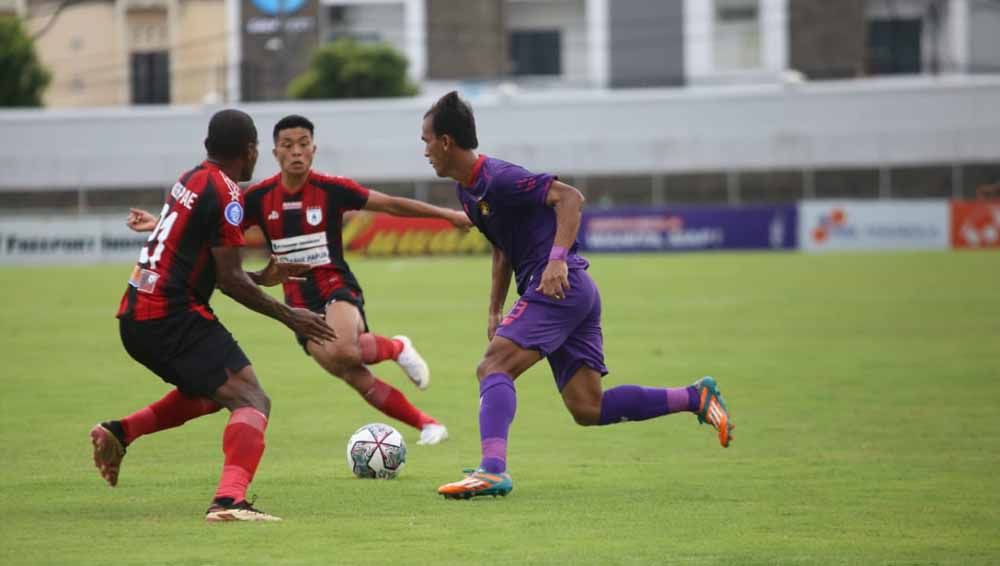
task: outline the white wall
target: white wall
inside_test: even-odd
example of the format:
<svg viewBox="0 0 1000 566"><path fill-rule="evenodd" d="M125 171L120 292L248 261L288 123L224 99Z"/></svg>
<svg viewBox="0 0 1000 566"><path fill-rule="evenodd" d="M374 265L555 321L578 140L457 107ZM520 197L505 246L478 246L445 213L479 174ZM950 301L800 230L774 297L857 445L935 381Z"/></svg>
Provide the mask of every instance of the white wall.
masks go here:
<svg viewBox="0 0 1000 566"><path fill-rule="evenodd" d="M995 162L1000 154L1000 116L995 102L1000 99L1000 77L937 79L915 77L907 79L730 88L545 93L507 97L483 94L473 101L483 152L541 169L568 175L700 171L708 170L896 165L980 161ZM203 142L209 117L217 107L175 107L71 111L19 110L0 113L0 189L164 186L203 158ZM442 92L435 92L418 99L339 102L304 102L242 106L254 117L263 139L258 179L275 172L267 134L278 119L288 113L302 113L317 123L317 168L372 181L432 180L419 137L422 115Z"/></svg>
<svg viewBox="0 0 1000 566"><path fill-rule="evenodd" d="M562 78L568 81L582 83L588 80L589 65L588 54L589 43L586 14L586 0L508 0L507 7L507 30L528 30L557 29L561 30L561 50Z"/></svg>

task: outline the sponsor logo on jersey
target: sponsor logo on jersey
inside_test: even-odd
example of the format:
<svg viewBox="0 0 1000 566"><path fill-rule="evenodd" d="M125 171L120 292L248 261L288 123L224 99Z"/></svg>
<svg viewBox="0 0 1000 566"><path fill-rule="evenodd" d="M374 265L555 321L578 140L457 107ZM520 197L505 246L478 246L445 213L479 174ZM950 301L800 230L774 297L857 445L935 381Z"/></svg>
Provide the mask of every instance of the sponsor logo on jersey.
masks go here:
<svg viewBox="0 0 1000 566"><path fill-rule="evenodd" d="M325 246L277 255L277 259L279 263L298 263L307 264L314 266L326 265L330 263L329 249Z"/></svg>
<svg viewBox="0 0 1000 566"><path fill-rule="evenodd" d="M267 215L267 220L278 220L279 218L279 214L276 210L272 210L268 216Z"/></svg>
<svg viewBox="0 0 1000 566"><path fill-rule="evenodd" d="M317 226L322 222L323 216L321 207L308 207L306 210L306 219L308 224L313 226Z"/></svg>
<svg viewBox="0 0 1000 566"><path fill-rule="evenodd" d="M302 201L289 201L287 202L283 202L282 209L287 211L290 210L302 210Z"/></svg>
<svg viewBox="0 0 1000 566"><path fill-rule="evenodd" d="M306 263L314 266L330 264L330 260L327 236L325 232L309 234L274 240L271 242L272 252L278 256L278 261L285 263Z"/></svg>
<svg viewBox="0 0 1000 566"><path fill-rule="evenodd" d="M327 246L327 236L325 232L314 233L291 237L272 240L272 251L277 254L303 250L319 246Z"/></svg>
<svg viewBox="0 0 1000 566"><path fill-rule="evenodd" d="M240 226L242 222L244 213L242 205L237 201L232 201L224 208L224 216L227 222L234 226Z"/></svg>

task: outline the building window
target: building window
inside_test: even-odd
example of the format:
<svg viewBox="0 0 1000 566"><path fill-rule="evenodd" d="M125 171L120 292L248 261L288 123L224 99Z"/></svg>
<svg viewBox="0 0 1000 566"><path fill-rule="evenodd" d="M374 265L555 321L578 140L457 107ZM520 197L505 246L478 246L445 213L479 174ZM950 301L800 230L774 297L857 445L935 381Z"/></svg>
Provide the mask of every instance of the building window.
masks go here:
<svg viewBox="0 0 1000 566"><path fill-rule="evenodd" d="M132 104L168 104L170 100L170 88L169 55L166 51L147 52L133 53L131 57L131 70Z"/></svg>
<svg viewBox="0 0 1000 566"><path fill-rule="evenodd" d="M921 19L878 19L868 21L868 72L872 75L897 74L917 74L921 72L921 45L922 23Z"/></svg>
<svg viewBox="0 0 1000 566"><path fill-rule="evenodd" d="M510 32L510 56L513 75L561 75L561 55L560 34L559 30L523 30Z"/></svg>
<svg viewBox="0 0 1000 566"><path fill-rule="evenodd" d="M760 35L759 0L715 0L714 42L713 46L715 67L718 70L737 70L756 69L762 66Z"/></svg>

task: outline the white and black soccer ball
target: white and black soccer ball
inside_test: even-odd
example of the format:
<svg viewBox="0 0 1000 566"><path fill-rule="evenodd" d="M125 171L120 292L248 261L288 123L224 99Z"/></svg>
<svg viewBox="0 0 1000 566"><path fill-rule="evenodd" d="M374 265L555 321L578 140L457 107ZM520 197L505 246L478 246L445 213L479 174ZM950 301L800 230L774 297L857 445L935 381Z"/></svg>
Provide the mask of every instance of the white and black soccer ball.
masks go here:
<svg viewBox="0 0 1000 566"><path fill-rule="evenodd" d="M362 426L352 435L347 444L347 462L350 469L355 476L362 478L392 479L400 472L405 463L406 457L406 445L401 433L391 426L381 423L373 423Z"/></svg>

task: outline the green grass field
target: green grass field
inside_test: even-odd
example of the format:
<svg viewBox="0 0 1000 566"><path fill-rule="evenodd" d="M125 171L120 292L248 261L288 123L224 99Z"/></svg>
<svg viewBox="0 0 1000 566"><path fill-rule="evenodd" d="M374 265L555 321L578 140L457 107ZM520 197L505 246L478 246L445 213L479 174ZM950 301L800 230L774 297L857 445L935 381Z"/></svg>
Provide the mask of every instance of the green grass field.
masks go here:
<svg viewBox="0 0 1000 566"><path fill-rule="evenodd" d="M399 426L410 444L408 463L400 479L380 482L353 479L345 465L345 441L356 427L383 417L302 354L287 329L216 294L216 310L247 351L274 403L267 450L252 489L261 508L286 518L284 523L205 525L202 518L221 469L222 413L138 441L129 449L118 488L108 489L92 466L87 431L98 420L122 416L160 397L168 387L127 357L119 342L114 314L129 267L0 268L2 376L0 380L0 433L4 463L0 471L0 563L53 563L494 564L1000 564L1000 490L991 482L1000 465L1000 253L910 253L859 255L748 254L593 256L592 274L602 287L609 385L684 385L707 373L718 378L737 425L734 447L722 450L711 431L686 414L601 428L579 428L563 408L545 363L521 377L509 461L516 488L508 498L445 502L434 489L478 461L477 387L473 371L484 348L489 269L488 258L385 260L354 259L353 265L367 293L369 321L380 334L409 334L433 367L433 385L417 392L391 363L376 371L449 426L453 438L439 447L416 446L416 431Z"/></svg>

